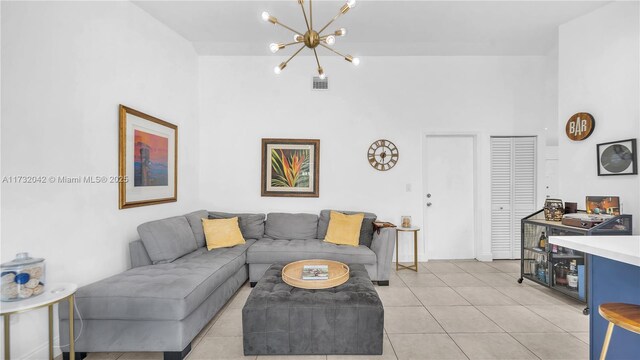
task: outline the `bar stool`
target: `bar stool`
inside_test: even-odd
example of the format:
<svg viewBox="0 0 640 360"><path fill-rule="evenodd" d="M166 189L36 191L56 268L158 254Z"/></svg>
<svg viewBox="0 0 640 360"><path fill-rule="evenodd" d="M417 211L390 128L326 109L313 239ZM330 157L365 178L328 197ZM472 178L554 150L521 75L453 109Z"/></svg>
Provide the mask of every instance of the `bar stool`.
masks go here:
<svg viewBox="0 0 640 360"><path fill-rule="evenodd" d="M609 322L602 349L600 357L600 360L605 360L610 341L614 325L635 333L640 335L640 305L621 303L604 303L599 306L599 314Z"/></svg>

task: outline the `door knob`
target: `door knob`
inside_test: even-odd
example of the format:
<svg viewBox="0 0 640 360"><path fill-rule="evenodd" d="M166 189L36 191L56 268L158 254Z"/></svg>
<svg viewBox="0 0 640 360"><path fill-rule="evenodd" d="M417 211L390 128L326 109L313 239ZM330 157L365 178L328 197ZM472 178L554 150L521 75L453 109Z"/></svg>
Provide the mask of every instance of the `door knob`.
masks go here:
<svg viewBox="0 0 640 360"><path fill-rule="evenodd" d="M431 202L427 202L426 204L428 207L432 206L432 203Z"/></svg>

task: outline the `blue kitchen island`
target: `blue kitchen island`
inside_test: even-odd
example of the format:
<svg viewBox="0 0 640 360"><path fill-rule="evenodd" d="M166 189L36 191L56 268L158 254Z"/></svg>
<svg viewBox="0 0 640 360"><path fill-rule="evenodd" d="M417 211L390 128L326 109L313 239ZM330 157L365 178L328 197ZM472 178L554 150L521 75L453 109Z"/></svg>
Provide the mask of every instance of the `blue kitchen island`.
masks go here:
<svg viewBox="0 0 640 360"><path fill-rule="evenodd" d="M601 303L616 302L640 304L640 235L628 236L553 236L549 238L549 243L587 253L588 306L591 310L590 315L590 359L598 359L601 351L608 322L599 315L598 308ZM607 360L640 360L640 335L615 326L607 355Z"/></svg>

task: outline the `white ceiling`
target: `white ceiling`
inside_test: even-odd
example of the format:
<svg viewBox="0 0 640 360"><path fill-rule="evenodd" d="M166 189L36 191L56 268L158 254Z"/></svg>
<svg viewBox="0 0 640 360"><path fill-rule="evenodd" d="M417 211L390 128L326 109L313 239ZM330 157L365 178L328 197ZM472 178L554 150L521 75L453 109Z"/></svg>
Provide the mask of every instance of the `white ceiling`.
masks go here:
<svg viewBox="0 0 640 360"><path fill-rule="evenodd" d="M335 48L354 55L385 56L438 55L546 55L556 44L559 25L602 6L611 1L391 1L362 1L327 29L347 27L348 35L337 40ZM281 1L134 1L135 4L193 43L198 55L269 55L268 44L272 42L289 42L293 36L289 31L261 20L260 13L266 10L285 24L301 31L305 27L301 10L296 0ZM313 16L315 29L322 26L337 13L344 1L314 1Z"/></svg>

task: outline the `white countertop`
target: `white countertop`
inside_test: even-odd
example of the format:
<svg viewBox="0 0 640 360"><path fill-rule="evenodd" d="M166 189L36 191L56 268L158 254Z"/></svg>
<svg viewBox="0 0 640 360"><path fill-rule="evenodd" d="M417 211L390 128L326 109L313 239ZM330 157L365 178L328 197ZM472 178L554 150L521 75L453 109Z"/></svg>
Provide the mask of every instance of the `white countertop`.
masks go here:
<svg viewBox="0 0 640 360"><path fill-rule="evenodd" d="M549 236L549 243L554 244L590 254L618 261L637 266L640 266L640 236L635 235L629 236Z"/></svg>

